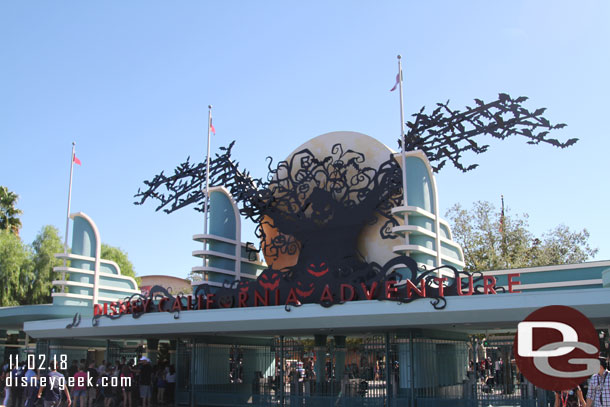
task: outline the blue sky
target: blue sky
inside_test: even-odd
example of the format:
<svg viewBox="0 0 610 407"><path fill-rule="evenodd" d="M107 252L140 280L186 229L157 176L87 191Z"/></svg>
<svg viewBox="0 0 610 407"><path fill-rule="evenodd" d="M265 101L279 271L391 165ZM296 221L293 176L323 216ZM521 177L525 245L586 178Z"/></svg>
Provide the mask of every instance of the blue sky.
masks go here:
<svg viewBox="0 0 610 407"><path fill-rule="evenodd" d="M257 177L266 175L266 155L280 160L305 141L327 131L350 130L368 134L394 148L401 129L397 95L389 92L396 74L396 54L403 54L405 85L405 115L448 99L459 109L477 97L488 101L500 92L531 97L526 107L546 107L549 120L569 124L554 135L560 139L581 138L573 148L561 150L548 146L529 146L519 139L492 144L488 153L471 159L481 165L467 175L446 166L437 176L442 213L456 202L468 207L475 200L489 200L499 205L501 193L512 213L529 213L532 232L539 234L561 223L575 229L588 228L592 245L600 249L597 260L610 259L607 214L610 197L608 177L610 143L606 123L610 79L610 3L603 1L463 1L459 2L355 1L179 1L104 1L1 1L0 6L0 183L20 195L24 240L30 243L45 223L57 226L64 234L71 142L75 140L82 167L75 167L72 209L90 214L99 227L103 241L127 250L138 274L167 274L184 277L199 261L190 255L199 246L190 238L203 230L202 215L187 209L171 215L154 212L154 205L133 206L133 196L144 181L161 170L169 170L189 156L203 161L206 145L207 104L214 104L214 149L237 139L234 156Z"/></svg>

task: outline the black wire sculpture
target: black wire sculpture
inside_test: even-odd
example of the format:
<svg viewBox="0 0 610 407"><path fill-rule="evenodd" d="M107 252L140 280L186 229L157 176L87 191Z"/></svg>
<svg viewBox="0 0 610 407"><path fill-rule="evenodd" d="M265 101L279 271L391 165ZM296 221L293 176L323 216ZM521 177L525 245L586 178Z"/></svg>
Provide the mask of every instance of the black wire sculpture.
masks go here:
<svg viewBox="0 0 610 407"><path fill-rule="evenodd" d="M280 161L275 169L271 168L272 161L269 157L269 174L266 183L259 179L252 179L247 172L242 172L231 158L232 143L227 147L221 147L222 154L211 160L210 169L211 185L224 185L241 206L240 213L257 224L256 234L261 240L265 254L272 257L300 252L299 258L306 262L313 256L322 258L333 263L347 261L360 261L356 249L356 239L361 229L381 216L386 220L380 231L382 238L394 238L390 231L398 223L391 213L391 208L401 203L401 171L397 162L388 153L388 159L376 169L362 165L366 159L363 154L350 150L345 150L339 143L332 147L332 155L320 159L307 149L298 152L288 161ZM150 198L159 200L160 204L156 209L169 213L194 203L197 210L203 210L202 176L205 180L205 164L191 164L188 160L176 169L173 176L166 176L162 173L145 182L149 189L136 195L141 200L135 204L142 204ZM268 227L282 231L272 238L265 231ZM158 192L163 187L166 192Z"/></svg>
<svg viewBox="0 0 610 407"><path fill-rule="evenodd" d="M105 304L105 309L100 306L99 311L94 313L92 320L92 326L97 326L101 318L107 318L113 320L129 314L136 319L149 312L154 308L159 312L172 312L174 315L174 319L178 319L181 310L189 308L189 305L184 303L185 298L178 296L173 296L166 288L156 285L149 290L148 295L137 293L118 301L109 304ZM80 316L78 321L80 324Z"/></svg>
<svg viewBox="0 0 610 407"><path fill-rule="evenodd" d="M456 295L458 286L462 288L461 273L473 280L473 275L445 266L431 270L420 270L413 259L403 256L396 257L383 266L365 261L357 249L357 239L362 229L383 219L379 232L383 239L396 238L391 229L398 224L390 209L402 204L402 169L392 155L377 168L366 167L364 154L335 144L329 156L317 157L308 149L301 150L272 168L273 160L268 156L268 175L266 180L254 178L231 157L234 140L210 161L210 186L225 186L240 207L240 214L257 224L256 233L266 258L275 258L288 255L297 257L296 263L281 270L265 269L256 281L228 283L214 293L221 306L250 306L265 302L285 305L287 310L300 304L314 302L329 306L343 301L342 284L365 288L352 294L359 299L387 299L408 303L415 297L398 295L389 297L383 288L388 280L400 284L408 279L413 285L424 284L434 307L439 309L445 306L444 295ZM562 148L573 145L578 139L570 139L564 142L547 137L551 130L563 128L565 124L552 125L543 115L545 109L528 110L522 106L527 97L512 98L502 92L496 101L487 103L475 98L476 106L461 111L451 109L447 103L441 103L428 115L423 107L406 126L405 145L407 151L418 149L424 152L437 173L449 160L458 170L471 171L478 164L463 164L463 154L471 151L477 154L487 151L489 145L480 145L476 138L487 135L502 140L512 136L522 136L531 144L547 143ZM135 204L140 205L151 199L159 202L157 209L170 213L188 206L203 212L206 163L192 163L188 157L171 175L159 174L144 183L147 189L138 191ZM430 277L444 271L449 277L443 289ZM197 290L206 296L212 294L212 289L203 283ZM475 284L471 294L480 294L484 287ZM474 281L480 281L483 276L475 276ZM271 292L275 299L265 298ZM372 295L368 290L375 285Z"/></svg>
<svg viewBox="0 0 610 407"><path fill-rule="evenodd" d="M474 99L476 107L467 107L464 111L454 110L449 107L449 102L439 103L431 114L424 114L425 107L413 115L414 120L406 123L408 128L405 138L406 151L419 149L425 152L435 171L438 172L448 160L457 168L465 172L476 168L478 164L465 165L461 162L462 154L469 151L479 154L487 151L489 145L479 145L476 141L477 136L486 135L502 140L512 136L521 136L528 139L527 144L547 143L560 148L568 147L579 141L575 137L564 142L547 137L551 130L564 128L566 124L552 124L542 116L546 109L542 107L531 112L521 105L529 98L522 96L514 99L505 93L500 93L497 100L487 103L479 99Z"/></svg>

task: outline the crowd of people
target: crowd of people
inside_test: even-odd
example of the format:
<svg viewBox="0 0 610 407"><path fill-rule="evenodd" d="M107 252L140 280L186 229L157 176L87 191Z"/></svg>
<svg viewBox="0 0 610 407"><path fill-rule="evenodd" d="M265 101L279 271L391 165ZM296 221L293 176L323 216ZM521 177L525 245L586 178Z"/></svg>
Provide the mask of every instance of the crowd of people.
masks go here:
<svg viewBox="0 0 610 407"><path fill-rule="evenodd" d="M28 369L27 363L23 362L16 366L3 365L0 381L1 406L10 407L150 407L154 405L174 404L176 373L173 365L158 364L153 366L149 358L143 357L136 363L123 357L114 364L104 362L97 367L94 362L79 361L75 360L69 365L60 370L60 364L53 361L47 369ZM561 392L555 392L554 407L610 407L610 380L607 359L600 358L600 371L591 377L586 384ZM495 365L489 363L493 368L496 377L501 377L501 361Z"/></svg>
<svg viewBox="0 0 610 407"><path fill-rule="evenodd" d="M17 366L10 366L7 361L3 365L0 380L1 405L7 407L147 407L174 404L176 377L176 371L173 365L159 364L153 366L148 357L142 357L136 362L122 357L113 364L104 362L97 366L93 361L75 360L65 366L53 360L46 369L29 369L26 362L22 362Z"/></svg>
<svg viewBox="0 0 610 407"><path fill-rule="evenodd" d="M605 358L599 358L600 365L599 372L593 375L578 386L559 392L554 392L554 399L552 402L552 407L610 407L610 375L608 369L608 360ZM471 360L469 370L469 375L477 369L477 376L479 381L484 384L483 391L487 388L491 389L493 387L502 385L504 379L503 374L503 360L499 359L494 362L488 356L475 365Z"/></svg>
<svg viewBox="0 0 610 407"><path fill-rule="evenodd" d="M475 364L473 361L469 361L468 375L469 377L476 375L478 381L486 384L492 386L500 385L504 381L503 372L504 362L502 358L499 358L494 361L489 357L482 359Z"/></svg>

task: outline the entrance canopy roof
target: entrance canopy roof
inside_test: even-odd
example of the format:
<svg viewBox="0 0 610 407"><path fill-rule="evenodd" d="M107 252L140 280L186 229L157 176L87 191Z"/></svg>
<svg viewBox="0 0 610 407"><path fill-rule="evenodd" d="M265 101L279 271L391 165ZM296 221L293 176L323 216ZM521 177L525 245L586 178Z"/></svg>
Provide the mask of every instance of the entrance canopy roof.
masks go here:
<svg viewBox="0 0 610 407"><path fill-rule="evenodd" d="M429 328L463 332L506 331L516 330L517 324L533 311L546 305L563 305L575 308L582 312L599 328L608 328L610 321L610 288L592 288L498 294L446 297L446 307L441 310L435 310L428 299L420 299L404 304L388 301L356 301L325 308L314 303L292 308L289 313L281 306L183 311L175 318L173 313L164 312L145 314L136 319L129 315L113 320L102 316L94 327L91 319L85 316L77 327L65 328L73 319L31 321L24 324L25 331L34 338L140 338L163 337L168 338L189 335L299 335L379 332L388 330L398 332L403 329L416 328Z"/></svg>
<svg viewBox="0 0 610 407"><path fill-rule="evenodd" d="M50 304L38 304L35 305L0 307L0 328L4 330L22 330L24 322L29 321L37 321L43 319L60 319L69 317L72 318L74 311L74 307L68 306L61 306Z"/></svg>

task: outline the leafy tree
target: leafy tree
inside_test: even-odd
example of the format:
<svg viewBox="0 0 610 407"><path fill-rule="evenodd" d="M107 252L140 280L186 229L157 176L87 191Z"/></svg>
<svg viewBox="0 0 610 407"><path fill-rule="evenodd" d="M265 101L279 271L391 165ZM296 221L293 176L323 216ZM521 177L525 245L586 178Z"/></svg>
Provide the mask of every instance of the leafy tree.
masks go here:
<svg viewBox="0 0 610 407"><path fill-rule="evenodd" d="M142 280L136 276L133 265L128 258L128 253L117 247L110 246L102 242L101 249L101 258L107 260L113 261L119 265L121 272L121 274L135 278L138 286Z"/></svg>
<svg viewBox="0 0 610 407"><path fill-rule="evenodd" d="M25 295L21 302L23 304L43 304L51 302L52 282L57 277L57 273L53 271L53 267L60 266L62 261L54 257L54 255L63 251L63 247L58 229L50 225L43 227L36 237L32 244L31 263L32 263L31 272L25 271L26 282L25 289Z"/></svg>
<svg viewBox="0 0 610 407"><path fill-rule="evenodd" d="M544 249L541 254L543 263L548 264L567 264L584 262L597 253L599 249L593 249L588 245L589 233L585 228L579 232L572 232L566 225L560 225L544 234L541 241L534 239L535 246L541 245Z"/></svg>
<svg viewBox="0 0 610 407"><path fill-rule="evenodd" d="M534 236L529 230L528 215L510 215L508 210L503 214L487 201L477 201L471 210L464 209L458 203L449 209L446 215L450 220L455 241L463 247L467 271L480 271L576 263L584 262L594 256L598 250L591 248L588 242L589 234L587 230L573 231L563 224L545 233L539 238Z"/></svg>
<svg viewBox="0 0 610 407"><path fill-rule="evenodd" d="M41 229L31 246L23 243L19 237L8 231L4 230L0 231L0 277L2 283L0 290L0 306L32 304L43 304L51 302L52 282L57 276L52 267L60 265L60 261L53 256L63 250L58 230L54 226L47 225Z"/></svg>
<svg viewBox="0 0 610 407"><path fill-rule="evenodd" d="M18 195L8 190L8 188L4 186L0 186L0 230L9 230L18 236L22 224L18 216L22 214L22 210L16 209L15 205L18 199Z"/></svg>
<svg viewBox="0 0 610 407"><path fill-rule="evenodd" d="M0 285L0 306L8 306L19 305L21 297L23 298L25 284L24 275L31 268L30 258L30 253L28 247L22 243L20 238L9 230L0 230L0 281L3 281Z"/></svg>
<svg viewBox="0 0 610 407"><path fill-rule="evenodd" d="M63 252L63 246L58 229L48 224L42 228L31 245L24 244L18 235L14 234L11 230L0 229L0 291L0 306L9 306L31 304L49 304L52 300L53 280L57 279L57 274L52 268L61 265L61 260L55 258L54 254ZM121 269L122 274L136 278L138 285L140 279L135 276L133 265L129 260L127 253L118 248L102 244L102 258L115 261Z"/></svg>
<svg viewBox="0 0 610 407"><path fill-rule="evenodd" d="M192 271L187 275L186 280L192 283L196 281L201 281L202 279L202 274L199 272L194 272Z"/></svg>

